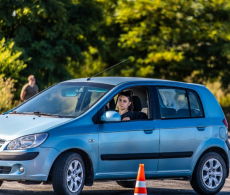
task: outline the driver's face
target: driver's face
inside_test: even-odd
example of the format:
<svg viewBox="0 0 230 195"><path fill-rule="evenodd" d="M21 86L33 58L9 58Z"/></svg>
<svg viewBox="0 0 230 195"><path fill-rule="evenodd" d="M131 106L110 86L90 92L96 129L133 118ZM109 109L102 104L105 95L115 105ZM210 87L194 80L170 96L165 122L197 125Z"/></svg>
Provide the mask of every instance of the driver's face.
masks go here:
<svg viewBox="0 0 230 195"><path fill-rule="evenodd" d="M131 102L130 102L128 97L121 95L120 95L118 99L118 106L119 110L128 110L128 108L131 104Z"/></svg>

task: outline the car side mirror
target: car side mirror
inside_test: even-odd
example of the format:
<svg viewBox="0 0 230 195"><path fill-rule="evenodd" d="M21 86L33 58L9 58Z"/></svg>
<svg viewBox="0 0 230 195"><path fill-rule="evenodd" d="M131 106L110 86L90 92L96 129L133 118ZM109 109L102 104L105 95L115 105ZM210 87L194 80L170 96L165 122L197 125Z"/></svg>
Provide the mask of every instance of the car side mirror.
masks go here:
<svg viewBox="0 0 230 195"><path fill-rule="evenodd" d="M121 121L121 116L118 112L114 111L108 111L104 113L101 117L101 121L106 122L117 122Z"/></svg>

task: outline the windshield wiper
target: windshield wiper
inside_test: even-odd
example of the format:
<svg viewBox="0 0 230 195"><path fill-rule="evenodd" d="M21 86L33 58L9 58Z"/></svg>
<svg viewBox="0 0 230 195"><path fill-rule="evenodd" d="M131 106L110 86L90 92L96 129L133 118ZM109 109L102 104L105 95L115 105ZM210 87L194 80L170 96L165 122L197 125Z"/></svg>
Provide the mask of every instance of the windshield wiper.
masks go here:
<svg viewBox="0 0 230 195"><path fill-rule="evenodd" d="M76 118L72 116L59 115L55 115L53 116L57 116L61 118Z"/></svg>
<svg viewBox="0 0 230 195"><path fill-rule="evenodd" d="M27 115L27 114L32 115L36 114L34 115L44 116L48 116L62 118L76 118L72 116L65 116L53 114L45 113L39 112L41 111L27 112L21 112L23 113L19 112L18 112L14 110L15 111L13 111L8 114L23 114Z"/></svg>
<svg viewBox="0 0 230 195"><path fill-rule="evenodd" d="M19 112L18 112L14 110L13 111L8 113L9 114L24 114Z"/></svg>
<svg viewBox="0 0 230 195"><path fill-rule="evenodd" d="M55 116L55 115L47 113L43 113L39 111L34 111L33 113L37 115L50 116Z"/></svg>
<svg viewBox="0 0 230 195"><path fill-rule="evenodd" d="M50 116L62 118L75 118L71 116L65 116L53 114L45 113L43 113L39 111L34 111L33 113L37 115Z"/></svg>

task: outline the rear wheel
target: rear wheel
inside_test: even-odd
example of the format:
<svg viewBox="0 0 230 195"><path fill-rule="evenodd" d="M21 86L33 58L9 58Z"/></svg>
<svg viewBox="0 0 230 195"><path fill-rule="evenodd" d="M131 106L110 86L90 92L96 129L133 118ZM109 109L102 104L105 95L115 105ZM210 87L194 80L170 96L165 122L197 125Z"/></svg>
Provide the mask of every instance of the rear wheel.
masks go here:
<svg viewBox="0 0 230 195"><path fill-rule="evenodd" d="M85 168L84 163L82 157L78 154L72 152L69 152L62 154L57 160L54 165L52 176L52 182L53 188L56 194L69 195L77 195L81 194L84 185L85 179Z"/></svg>
<svg viewBox="0 0 230 195"><path fill-rule="evenodd" d="M222 157L218 154L214 152L212 152L205 154L199 161L197 166L194 171L192 178L191 182L190 180L191 185L196 192L202 194L215 194L219 192L222 188L225 182L225 181L227 174L226 166L224 161Z"/></svg>
<svg viewBox="0 0 230 195"><path fill-rule="evenodd" d="M135 186L136 182L134 181L116 181L117 183L118 184L123 187L128 188L135 188Z"/></svg>

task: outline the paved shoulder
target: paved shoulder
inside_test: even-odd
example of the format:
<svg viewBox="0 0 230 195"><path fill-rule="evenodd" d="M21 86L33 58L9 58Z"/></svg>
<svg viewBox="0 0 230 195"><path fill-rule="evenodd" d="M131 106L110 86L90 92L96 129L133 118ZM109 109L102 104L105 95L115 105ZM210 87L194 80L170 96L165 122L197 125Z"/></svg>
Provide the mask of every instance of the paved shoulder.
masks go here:
<svg viewBox="0 0 230 195"><path fill-rule="evenodd" d="M183 195L196 194L192 189L190 185L189 181L169 180L147 180L146 185L147 183L147 189L148 195L174 194ZM30 194L39 195L54 195L55 193L53 192L52 185L28 185L20 184L16 182L4 182L0 189L0 195L32 195ZM92 187L85 187L82 194L87 195L95 195L99 194L106 195L133 195L134 190L132 189L124 188L120 186L114 182L95 182ZM230 178L227 179L224 187L219 194L224 195L230 195Z"/></svg>

